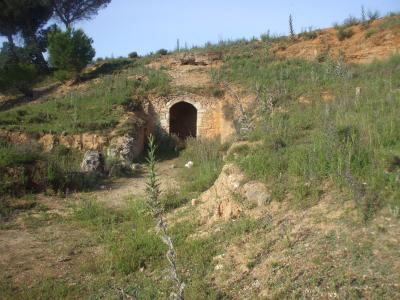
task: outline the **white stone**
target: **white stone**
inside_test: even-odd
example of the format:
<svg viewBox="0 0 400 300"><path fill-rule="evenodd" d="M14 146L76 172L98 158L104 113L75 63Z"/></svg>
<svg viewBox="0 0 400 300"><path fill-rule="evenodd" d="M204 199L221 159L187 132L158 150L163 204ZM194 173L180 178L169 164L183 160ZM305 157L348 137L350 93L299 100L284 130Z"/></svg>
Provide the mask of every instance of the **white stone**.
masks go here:
<svg viewBox="0 0 400 300"><path fill-rule="evenodd" d="M193 167L194 163L191 161L190 161L186 163L185 166L185 167L189 169Z"/></svg>

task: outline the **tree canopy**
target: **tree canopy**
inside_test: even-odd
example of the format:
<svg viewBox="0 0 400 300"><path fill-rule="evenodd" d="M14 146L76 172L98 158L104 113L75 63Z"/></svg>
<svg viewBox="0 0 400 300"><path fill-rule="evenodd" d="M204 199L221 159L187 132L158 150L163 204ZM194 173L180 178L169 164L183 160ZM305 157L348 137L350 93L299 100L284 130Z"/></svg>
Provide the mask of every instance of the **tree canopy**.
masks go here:
<svg viewBox="0 0 400 300"><path fill-rule="evenodd" d="M45 47L39 40L40 40L38 33L53 15L53 5L52 0L38 0L34 1L30 0L0 0L0 34L7 37L10 49L13 56L16 61L18 60L15 49L13 38L14 35L19 34L24 38L25 46L30 52L33 61L43 69L46 69L46 63L43 54Z"/></svg>
<svg viewBox="0 0 400 300"><path fill-rule="evenodd" d="M18 90L27 95L32 95L31 88L40 76L50 74L49 64L56 69L56 72L64 72L70 74L78 74L93 59L95 52L92 46L93 41L82 30L72 30L73 23L91 18L97 14L99 10L107 6L112 0L0 0L0 35L8 39L0 49L0 91L5 92ZM64 33L55 25L50 25L48 21L53 18L59 19L68 29ZM15 36L23 38L23 43L14 43ZM45 60L43 53L49 50L49 62Z"/></svg>
<svg viewBox="0 0 400 300"><path fill-rule="evenodd" d="M112 0L54 0L54 7L56 16L67 28L71 28L72 24L78 21L89 19L96 15L100 9L105 8Z"/></svg>
<svg viewBox="0 0 400 300"><path fill-rule="evenodd" d="M49 33L49 59L51 64L58 69L74 73L78 73L91 62L95 55L95 51L92 46L93 40L87 36L85 34L82 30L69 29L64 32L59 29L56 29Z"/></svg>

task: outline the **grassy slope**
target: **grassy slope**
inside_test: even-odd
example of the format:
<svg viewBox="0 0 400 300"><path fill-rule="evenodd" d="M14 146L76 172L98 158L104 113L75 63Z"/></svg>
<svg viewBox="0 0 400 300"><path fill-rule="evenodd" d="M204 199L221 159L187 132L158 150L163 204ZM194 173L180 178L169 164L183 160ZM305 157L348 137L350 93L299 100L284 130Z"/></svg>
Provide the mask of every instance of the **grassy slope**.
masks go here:
<svg viewBox="0 0 400 300"><path fill-rule="evenodd" d="M121 106L125 100L151 93L167 94L169 89L169 80L163 71L151 70L144 66L144 59L134 61L130 61L117 71L113 70L113 64L121 64L118 60L104 63L112 70L111 74L100 74L96 81L89 81L80 89L73 89L64 95L57 96L53 99L48 99L41 103L32 105L24 105L8 111L0 112L0 127L5 129L18 130L33 133L58 133L65 132L70 134L77 133L110 130L116 126L124 111ZM148 76L148 81L137 81L134 76ZM108 70L102 65L103 69Z"/></svg>
<svg viewBox="0 0 400 300"><path fill-rule="evenodd" d="M253 138L264 140L263 146L253 150L246 151L237 161L251 177L263 180L269 185L277 197L283 199L290 192L298 202L308 202L312 198L318 201L319 187L325 180L333 180L338 187L346 187L353 192L352 198L359 202L366 219L377 209L383 205L400 206L400 188L396 180L397 172L387 172L393 162L400 153L400 124L398 120L400 109L400 75L397 70L400 64L400 57L396 56L386 61L363 66L349 66L334 61L321 64L299 60L271 60L260 57L252 58L232 56L221 77L250 87L261 86L261 100L259 108L260 121ZM356 98L356 86L361 88L361 95ZM330 100L324 99L322 95L330 95Z"/></svg>
<svg viewBox="0 0 400 300"><path fill-rule="evenodd" d="M90 132L97 132L104 134L114 129L126 112L124 105L134 101L138 101L140 97L153 93L163 95L168 94L170 89L168 76L163 71L150 69L145 66L146 58L133 60L120 59L104 62L81 76L85 80L81 85L69 87L65 86L61 87L62 91L47 96L32 104L25 104L10 110L0 112L0 128L25 132L38 136L47 133L70 134ZM62 192L67 188L71 190L79 190L88 188L93 185L94 178L90 179L80 173L79 161L82 155L75 151L70 151L61 147L49 153L42 153L37 145L10 145L0 140L0 216L7 213L8 209L4 199L7 195L20 196L27 192L36 192L45 190L49 188Z"/></svg>

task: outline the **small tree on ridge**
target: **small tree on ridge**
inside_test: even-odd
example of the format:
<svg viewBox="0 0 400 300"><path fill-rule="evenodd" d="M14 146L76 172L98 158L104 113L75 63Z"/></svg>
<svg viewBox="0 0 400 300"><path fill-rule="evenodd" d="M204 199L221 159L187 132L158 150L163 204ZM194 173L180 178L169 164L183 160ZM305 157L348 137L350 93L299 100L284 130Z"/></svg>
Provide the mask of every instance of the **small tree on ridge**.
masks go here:
<svg viewBox="0 0 400 300"><path fill-rule="evenodd" d="M93 40L86 35L82 30L77 30L69 29L64 32L59 29L56 29L49 33L49 60L52 66L62 71L66 71L75 75L83 70L92 60L95 55L95 51L92 46Z"/></svg>

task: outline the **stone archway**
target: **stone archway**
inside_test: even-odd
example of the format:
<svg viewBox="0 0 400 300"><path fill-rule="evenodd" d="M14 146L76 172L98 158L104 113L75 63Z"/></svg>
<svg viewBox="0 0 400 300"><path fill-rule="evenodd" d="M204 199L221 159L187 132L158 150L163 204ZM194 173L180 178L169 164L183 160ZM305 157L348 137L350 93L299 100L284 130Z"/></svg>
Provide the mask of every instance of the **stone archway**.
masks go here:
<svg viewBox="0 0 400 300"><path fill-rule="evenodd" d="M177 103L176 103L170 107L169 112L169 133L174 134L180 138L185 139L189 137L197 137L197 131L198 113L197 108L193 105L186 102L182 101Z"/></svg>

